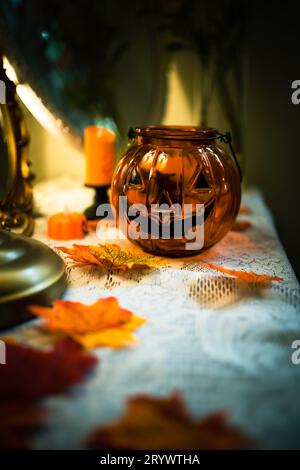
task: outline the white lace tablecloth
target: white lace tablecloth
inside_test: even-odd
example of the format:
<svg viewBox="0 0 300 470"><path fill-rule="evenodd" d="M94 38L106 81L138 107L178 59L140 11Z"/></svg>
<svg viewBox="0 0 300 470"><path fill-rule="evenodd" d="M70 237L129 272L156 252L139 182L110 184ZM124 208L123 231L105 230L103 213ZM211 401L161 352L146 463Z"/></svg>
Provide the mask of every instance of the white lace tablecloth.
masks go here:
<svg viewBox="0 0 300 470"><path fill-rule="evenodd" d="M88 303L109 295L116 296L123 307L129 309L149 320L136 333L140 344L124 350L98 349L94 352L102 358L93 375L81 385L76 387L71 396L47 399L47 403L51 410L45 430L36 437L35 448L80 448L86 436L94 426L115 419L122 411L126 397L140 392L163 395L179 389L196 417L218 410L226 410L231 421L249 433L261 447L300 447L300 365L294 365L291 360L293 340L300 339L300 296L299 285L274 229L272 218L259 192L253 191L244 194L243 203L251 209L251 214L240 217L251 221L253 227L243 232L231 232L219 243L204 253L194 258L168 261L168 266L158 270L111 276L100 276L78 268L69 270L69 284L63 298ZM92 192L73 181L62 179L53 182L41 183L36 187L35 195L39 210L46 215L67 207L71 210L82 211L91 201ZM215 293L215 303L208 304L203 297L203 282L209 290L220 274L202 266L200 260L230 268L280 276L285 280L269 289L240 291L238 287L229 283ZM38 218L34 236L54 247L63 243L47 239L46 234L46 218ZM114 233L104 232L102 241L92 233L80 243L113 242ZM126 239L118 244L131 245ZM72 245L73 241L63 244Z"/></svg>

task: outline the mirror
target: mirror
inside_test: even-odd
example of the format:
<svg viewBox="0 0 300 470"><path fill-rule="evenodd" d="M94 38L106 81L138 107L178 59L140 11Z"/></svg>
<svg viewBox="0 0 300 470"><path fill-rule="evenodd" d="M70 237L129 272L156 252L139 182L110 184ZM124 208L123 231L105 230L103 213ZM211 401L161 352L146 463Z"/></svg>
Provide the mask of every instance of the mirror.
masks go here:
<svg viewBox="0 0 300 470"><path fill-rule="evenodd" d="M19 81L30 85L51 112L64 123L64 127L75 139L81 138L84 126L92 124L103 125L115 131L121 136L125 136L129 127L137 123L161 122L164 107L166 91L166 60L160 30L155 23L155 18L144 11L143 1L133 0L129 3L122 0L76 0L70 1L48 0L44 2L37 0L1 0L0 7L1 46L16 70Z"/></svg>

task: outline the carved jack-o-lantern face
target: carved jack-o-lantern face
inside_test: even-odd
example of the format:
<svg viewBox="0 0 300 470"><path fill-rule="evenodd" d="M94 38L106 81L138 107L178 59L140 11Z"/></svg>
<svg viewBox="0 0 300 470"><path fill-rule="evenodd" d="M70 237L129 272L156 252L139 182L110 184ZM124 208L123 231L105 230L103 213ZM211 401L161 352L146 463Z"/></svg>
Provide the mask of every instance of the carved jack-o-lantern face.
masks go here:
<svg viewBox="0 0 300 470"><path fill-rule="evenodd" d="M197 204L204 204L204 247L209 246L219 240L229 229L237 213L240 201L240 184L238 174L230 158L217 145L207 145L187 146L155 145L150 143L135 145L128 150L120 162L115 173L112 186L112 202L119 212L118 196L127 196L128 212L133 205L140 204L146 207L149 215L152 207L156 205L165 208L160 214L169 212L171 217L176 217L171 209L175 204L183 208L189 203L191 210L190 217L195 216ZM174 237L167 240L159 236L158 239L151 238L150 227L149 223L149 239L142 238L133 241L145 249L154 253L173 256L188 255L184 247L187 240ZM128 225L134 217L126 214ZM183 222L185 217L184 208L180 216ZM144 217L149 217L145 212ZM158 218L158 224L162 221Z"/></svg>

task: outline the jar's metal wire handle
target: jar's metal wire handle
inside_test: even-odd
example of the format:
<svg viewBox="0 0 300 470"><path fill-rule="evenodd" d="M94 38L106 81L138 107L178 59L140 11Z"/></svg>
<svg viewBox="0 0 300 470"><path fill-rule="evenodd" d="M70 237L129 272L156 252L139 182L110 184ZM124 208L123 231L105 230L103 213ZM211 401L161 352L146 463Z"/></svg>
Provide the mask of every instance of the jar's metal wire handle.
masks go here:
<svg viewBox="0 0 300 470"><path fill-rule="evenodd" d="M226 132L225 134L221 134L219 135L220 141L226 144L228 144L233 157L235 163L239 173L240 181L242 181L242 171L240 166L235 152L233 148L232 141L232 137L230 132Z"/></svg>
<svg viewBox="0 0 300 470"><path fill-rule="evenodd" d="M136 135L136 134L135 130L131 127L130 127L127 135L130 140L134 139Z"/></svg>

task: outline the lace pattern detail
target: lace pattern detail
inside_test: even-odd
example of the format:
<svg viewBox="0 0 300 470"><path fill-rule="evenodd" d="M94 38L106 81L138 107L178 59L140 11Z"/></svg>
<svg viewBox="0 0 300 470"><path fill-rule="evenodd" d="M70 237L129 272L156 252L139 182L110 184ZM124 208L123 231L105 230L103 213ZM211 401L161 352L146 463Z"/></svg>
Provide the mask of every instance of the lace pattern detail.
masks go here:
<svg viewBox="0 0 300 470"><path fill-rule="evenodd" d="M108 295L116 295L123 307L128 308L147 318L149 322L137 332L140 342L136 348L119 351L100 349L96 351L102 361L93 376L70 397L53 398L47 402L51 409L46 428L35 440L36 448L80 448L84 439L94 425L116 418L121 412L125 397L137 393L165 394L175 389L181 390L192 412L198 416L218 410L226 410L234 423L240 426L256 440L258 446L274 448L279 447L300 447L300 402L299 398L300 368L291 362L291 342L300 338L300 296L299 285L274 229L272 218L258 191L251 191L244 194L243 204L248 206L252 213L240 217L251 221L252 227L244 232L231 232L215 246L191 259L169 260L162 269L131 273L100 274L97 270L88 270L68 267L68 287L63 298L89 303ZM65 200L70 210L81 210L89 204L92 193L75 182L58 179L54 182L39 184L35 192L39 207L44 216L37 221L35 237L47 243L53 248L62 243L47 239L45 216L63 208ZM250 285L238 283L232 278L215 273L203 266L202 261L230 268L280 276L285 280L280 284L274 282L272 287L255 288ZM79 243L116 242L122 246L131 246L127 240L113 240L117 233L103 231L103 237L100 241L92 233ZM73 241L63 244L72 245Z"/></svg>

